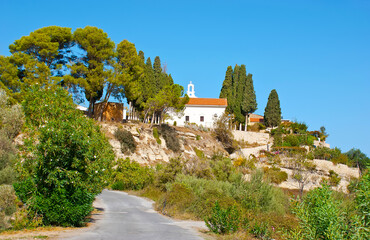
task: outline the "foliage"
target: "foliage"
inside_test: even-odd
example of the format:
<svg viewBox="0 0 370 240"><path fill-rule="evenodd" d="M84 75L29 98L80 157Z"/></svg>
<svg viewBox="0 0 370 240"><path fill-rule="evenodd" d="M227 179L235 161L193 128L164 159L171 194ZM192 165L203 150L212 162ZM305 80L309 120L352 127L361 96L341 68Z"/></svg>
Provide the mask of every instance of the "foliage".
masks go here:
<svg viewBox="0 0 370 240"><path fill-rule="evenodd" d="M85 94L85 98L89 101L88 116L92 117L95 102L101 98L103 93L104 88L110 76L110 72L105 66L113 59L115 43L114 43L103 30L96 27L87 26L84 28L77 28L73 34L73 39L81 50L83 56L76 59L70 67L71 74L65 80L70 84L76 85L81 88L82 88Z"/></svg>
<svg viewBox="0 0 370 240"><path fill-rule="evenodd" d="M11 140L15 138L20 132L22 128L24 121L24 115L22 111L21 106L17 104L11 105L10 102L9 98L5 92L5 91L0 89L0 136L4 136Z"/></svg>
<svg viewBox="0 0 370 240"><path fill-rule="evenodd" d="M272 132L273 140L273 146L276 147L281 146L283 145L282 134L282 129L280 126L275 130L277 131Z"/></svg>
<svg viewBox="0 0 370 240"><path fill-rule="evenodd" d="M250 229L249 232L259 239L271 239L271 232L267 223L265 222L260 222L262 223L256 222L255 223Z"/></svg>
<svg viewBox="0 0 370 240"><path fill-rule="evenodd" d="M14 162L16 159L16 151L12 143L13 140L20 132L24 122L24 116L20 106L16 104L17 105L10 105L9 97L7 95L4 91L0 89L0 184L12 184L16 175L13 168Z"/></svg>
<svg viewBox="0 0 370 240"><path fill-rule="evenodd" d="M205 219L206 226L213 232L215 233L222 234L228 234L228 233L237 231L239 227L240 221L240 214L236 207L234 206L230 206L226 209L221 208L218 202L217 200L212 210L212 215L209 217Z"/></svg>
<svg viewBox="0 0 370 240"><path fill-rule="evenodd" d="M286 135L283 139L283 141L282 146L295 147L301 146L303 145L312 146L315 139L313 136L305 134L295 135L289 134L291 135Z"/></svg>
<svg viewBox="0 0 370 240"><path fill-rule="evenodd" d="M341 179L338 174L334 171L333 170L329 170L329 182L330 186L337 186L339 183Z"/></svg>
<svg viewBox="0 0 370 240"><path fill-rule="evenodd" d="M288 175L285 171L281 171L281 169L279 168L274 167L270 168L266 167L265 169L264 167L264 176L265 178L270 180L272 183L279 184L282 182L286 181L288 179Z"/></svg>
<svg viewBox="0 0 370 240"><path fill-rule="evenodd" d="M222 155L220 155L214 154L211 159L210 164L212 171L213 175L215 176L216 180L223 181L228 181L232 175L233 172L235 172L235 169L232 163L230 158L225 157Z"/></svg>
<svg viewBox="0 0 370 240"><path fill-rule="evenodd" d="M276 212L282 214L287 210L285 208L287 200L282 191L278 188L274 187L267 182L263 181L263 172L259 171L255 171L251 176L251 180L249 181L241 182L235 194L234 198L239 202L241 202L242 206L247 209L265 212Z"/></svg>
<svg viewBox="0 0 370 240"><path fill-rule="evenodd" d="M185 104L189 101L189 97L186 95L184 95L184 91L183 87L177 84L173 84L171 85L167 85L162 88L154 97L149 98L145 104L143 105L144 109L144 115L145 113L144 119L146 119L149 115L153 115L152 124L155 116L159 116L161 122L166 113L171 110L176 113L183 111L185 107Z"/></svg>
<svg viewBox="0 0 370 240"><path fill-rule="evenodd" d="M275 89L273 89L270 93L269 95L267 104L265 109L264 118L264 122L267 127L275 127L280 125L281 121L281 113L280 102L278 96L278 95Z"/></svg>
<svg viewBox="0 0 370 240"><path fill-rule="evenodd" d="M157 143L160 144L161 144L161 139L159 137L159 133L157 128L155 126L153 129L153 135L156 140Z"/></svg>
<svg viewBox="0 0 370 240"><path fill-rule="evenodd" d="M168 125L169 124L161 124L160 127L160 133L161 135L165 140L167 148L173 151L174 152L179 152L181 148L180 143L176 130Z"/></svg>
<svg viewBox="0 0 370 240"><path fill-rule="evenodd" d="M292 158L289 163L290 166L293 170L293 179L298 182L300 191L300 195L302 196L305 185L311 181L311 173L316 169L316 165L311 160L307 159L306 155L304 154L297 154L292 157Z"/></svg>
<svg viewBox="0 0 370 240"><path fill-rule="evenodd" d="M353 167L358 167L362 173L367 169L369 169L370 167L370 158L368 157L358 149L353 148L344 154L347 156L350 163Z"/></svg>
<svg viewBox="0 0 370 240"><path fill-rule="evenodd" d="M30 154L26 155L24 161L19 163L20 181L16 190L18 196L34 211L42 215L44 224L66 225L80 226L91 210L95 194L100 193L106 184L111 166L111 162L114 158L113 152L107 140L101 132L99 127L91 120L82 115L75 107L67 92L60 88L52 89L48 88L32 90L25 98L24 105L26 116L26 121L31 128L30 137L27 141ZM45 105L49 105L50 110L43 112ZM32 188L36 189L29 194L25 192ZM34 144L37 137L37 145Z"/></svg>
<svg viewBox="0 0 370 240"><path fill-rule="evenodd" d="M183 171L184 166L182 160L179 158L171 158L168 163L165 164L162 169L159 170L156 175L155 184L158 188L165 189L165 185L169 182L173 182L178 174L182 173Z"/></svg>
<svg viewBox="0 0 370 240"><path fill-rule="evenodd" d="M114 134L115 138L119 141L121 145L121 149L122 153L131 153L135 152L137 143L136 142L133 137L132 133L130 131L118 128L115 132Z"/></svg>
<svg viewBox="0 0 370 240"><path fill-rule="evenodd" d="M289 239L292 239L298 232L300 236L300 239L366 239L361 236L363 229L359 224L358 219L356 216L347 215L341 207L341 201L334 198L333 194L328 185L323 185L322 187L309 191L306 196L302 201L297 200L293 202L294 207L293 211L300 221L298 229L290 233Z"/></svg>
<svg viewBox="0 0 370 240"><path fill-rule="evenodd" d="M355 192L355 198L356 206L358 213L360 216L360 220L363 224L364 228L364 231L368 233L369 235L370 229L370 173L366 173L366 174L362 176L362 177L357 185Z"/></svg>
<svg viewBox="0 0 370 240"><path fill-rule="evenodd" d="M331 160L334 158L339 158L341 154L341 150L338 148L331 149L326 147L316 147L318 148L314 148L313 151L310 152L310 156L308 156L312 159L318 159Z"/></svg>
<svg viewBox="0 0 370 240"><path fill-rule="evenodd" d="M225 113L215 121L213 130L215 135L216 139L221 142L224 148L230 153L232 153L235 149L234 150L233 139L233 135L230 129L229 128L229 124L230 120L229 116Z"/></svg>
<svg viewBox="0 0 370 240"><path fill-rule="evenodd" d="M16 210L16 198L14 190L11 185L0 185L0 230L6 229L10 227L11 227L10 217Z"/></svg>
<svg viewBox="0 0 370 240"><path fill-rule="evenodd" d="M116 167L112 173L112 183L111 187L115 190L138 190L142 189L147 186L153 182L154 174L152 169L148 167L143 167L138 162L132 161L128 158L124 159L118 159Z"/></svg>
<svg viewBox="0 0 370 240"><path fill-rule="evenodd" d="M255 111L257 107L256 97L253 84L252 74L246 72L246 67L243 63L241 66L235 65L234 69L230 66L228 66L226 71L225 78L220 94L220 98L227 98L228 102L227 112L235 116L235 121L239 123L244 123L246 115Z"/></svg>

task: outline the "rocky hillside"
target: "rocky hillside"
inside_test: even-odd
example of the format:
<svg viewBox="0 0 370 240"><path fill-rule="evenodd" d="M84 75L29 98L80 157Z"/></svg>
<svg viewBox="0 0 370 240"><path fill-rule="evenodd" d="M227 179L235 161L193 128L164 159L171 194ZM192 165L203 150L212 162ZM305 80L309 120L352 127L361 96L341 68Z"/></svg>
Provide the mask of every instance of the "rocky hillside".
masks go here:
<svg viewBox="0 0 370 240"><path fill-rule="evenodd" d="M179 156L186 158L191 158L196 156L196 149L202 150L206 156L211 156L216 152L220 152L227 154L220 143L213 138L209 132L197 131L189 128L181 127L174 127L176 131L177 136L180 141L181 150L178 152L174 152L167 148L166 143L162 136L160 136L161 144L157 143L156 139L153 135L153 130L149 124L137 123L114 124L106 123L101 123L102 129L106 134L116 154L116 158L124 158L128 157L131 159L143 164L151 164L163 161L167 162L171 158ZM114 138L114 133L119 127L131 132L137 144L137 147L135 152L131 154L122 154L121 147L119 141Z"/></svg>
<svg viewBox="0 0 370 240"><path fill-rule="evenodd" d="M114 124L110 123L102 123L101 126L114 150L117 158L124 158L128 157L142 164L153 164L157 162L166 162L171 158L180 156L186 159L196 158L196 150L201 150L208 158L217 152L221 152L226 155L229 155L223 148L220 142L215 139L210 132L199 131L185 127L174 127L176 131L178 139L180 140L181 150L177 153L167 148L165 139L160 135L161 142L159 145L153 134L153 129L149 124L137 123ZM274 167L286 172L288 176L287 180L277 185L282 188L295 189L299 189L299 184L294 177L295 171L291 163L291 159L281 156L279 163L272 164L266 157L261 154L261 150L267 150L271 147L273 139L269 137L269 134L263 133L233 131L234 138L239 141L241 148L229 156L233 160L243 157L249 159L256 157L255 167L262 169ZM341 164L334 165L331 161L316 159L313 160L307 160L315 167L309 171L302 173L306 179L304 189L308 190L319 186L323 179L329 179L330 175L330 170L337 174L338 184L334 189L345 192L347 191L347 187L351 179L360 177L358 169ZM118 128L122 128L131 132L137 144L136 152L129 154L123 154L121 150L120 142L114 138L114 133Z"/></svg>

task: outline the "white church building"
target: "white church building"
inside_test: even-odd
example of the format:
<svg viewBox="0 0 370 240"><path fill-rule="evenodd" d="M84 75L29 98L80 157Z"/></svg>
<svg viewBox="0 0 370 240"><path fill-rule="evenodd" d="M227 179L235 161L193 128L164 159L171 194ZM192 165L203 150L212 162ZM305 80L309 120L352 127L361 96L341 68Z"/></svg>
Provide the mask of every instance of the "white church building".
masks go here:
<svg viewBox="0 0 370 240"><path fill-rule="evenodd" d="M221 98L197 98L195 95L194 85L191 81L188 87L187 94L190 98L188 103L186 104L184 112L179 116L173 113L170 113L170 118L167 122L172 124L176 121L177 126L183 126L187 124L195 123L199 126L203 126L205 127L212 128L215 121L218 118L224 113L227 106L227 99Z"/></svg>

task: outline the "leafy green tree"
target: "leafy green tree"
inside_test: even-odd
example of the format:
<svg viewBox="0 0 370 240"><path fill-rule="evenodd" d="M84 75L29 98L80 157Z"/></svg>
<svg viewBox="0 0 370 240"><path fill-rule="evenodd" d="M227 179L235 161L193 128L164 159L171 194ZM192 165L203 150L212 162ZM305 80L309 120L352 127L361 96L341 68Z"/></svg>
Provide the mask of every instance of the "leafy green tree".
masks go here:
<svg viewBox="0 0 370 240"><path fill-rule="evenodd" d="M44 63L52 72L52 75L57 76L64 76L63 67L65 67L68 61L73 57L71 54L71 47L74 45L72 37L71 28L62 27L54 26L49 26L37 30L33 32L31 32L29 36L23 36L21 39L17 40L12 44L9 47L11 53L23 53L28 55L40 62Z"/></svg>
<svg viewBox="0 0 370 240"><path fill-rule="evenodd" d="M184 92L183 87L177 84L171 84L173 85L168 85L163 88L154 98L150 98L145 105L144 109L145 113L144 119L151 114L153 115L153 120L157 114L162 122L165 114L171 109L172 111L179 112L185 108L185 104L189 101L189 97L187 95L184 96ZM185 97L181 98L182 96Z"/></svg>
<svg viewBox="0 0 370 240"><path fill-rule="evenodd" d="M90 213L95 194L99 194L107 183L114 155L109 143L92 120L85 117L76 109L71 97L66 90L59 88L54 89L46 88L33 88L27 95L23 104L25 109L26 119L30 134L30 139L25 140L28 151L23 162L19 164L18 169L20 176L19 181L14 185L17 194L23 202L26 202L30 209L43 216L43 223L47 225L81 226L86 216Z"/></svg>
<svg viewBox="0 0 370 240"><path fill-rule="evenodd" d="M88 27L76 29L73 35L73 39L81 50L83 50L83 56L75 59L77 60L70 66L71 75L65 79L67 83L77 85L83 89L86 98L89 102L88 114L91 118L94 111L94 104L102 97L104 88L105 85L112 73L107 68L115 55L114 51L115 45L114 43L104 31L95 27L87 26Z"/></svg>
<svg viewBox="0 0 370 240"><path fill-rule="evenodd" d="M348 152L344 154L347 155L349 161L354 167L358 167L362 174L366 169L368 169L370 166L370 158L365 155L367 154L365 154L358 149L352 148L352 149L348 151Z"/></svg>
<svg viewBox="0 0 370 240"><path fill-rule="evenodd" d="M134 44L126 40L124 40L118 44L117 49L117 61L119 66L118 70L120 74L119 77L120 80L123 85L123 93L126 98L128 102L133 102L135 106L137 101L140 96L141 96L142 92L141 86L140 82L143 76L144 72L144 67L145 69L144 63L139 55L138 55Z"/></svg>
<svg viewBox="0 0 370 240"><path fill-rule="evenodd" d="M267 104L265 109L264 118L265 125L269 127L275 127L280 125L281 121L281 113L280 102L278 96L278 95L275 89L273 89L270 93L269 95Z"/></svg>

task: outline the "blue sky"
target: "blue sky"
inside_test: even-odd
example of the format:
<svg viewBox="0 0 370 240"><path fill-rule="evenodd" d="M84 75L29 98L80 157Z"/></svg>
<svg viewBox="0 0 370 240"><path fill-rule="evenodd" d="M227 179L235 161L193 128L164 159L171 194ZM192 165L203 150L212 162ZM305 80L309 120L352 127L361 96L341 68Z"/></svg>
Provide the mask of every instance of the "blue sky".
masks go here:
<svg viewBox="0 0 370 240"><path fill-rule="evenodd" d="M172 74L174 81L186 87L190 80L194 83L197 97L218 97L227 66L238 64L246 64L247 72L252 73L257 97L258 107L257 113L263 115L269 92L275 88L279 95L284 119L303 121L313 130L325 126L329 135L328 142L346 151L353 147L359 148L370 157L369 131L370 115L370 2L366 0L330 1L317 0L305 1L275 1L130 1L36 1L22 1L0 0L0 55L9 55L8 46L15 40L39 28L52 25L70 27L74 30L88 25L102 28L116 44L125 39L135 43L137 49L144 51L146 57L160 56L162 63L167 62L168 72Z"/></svg>

